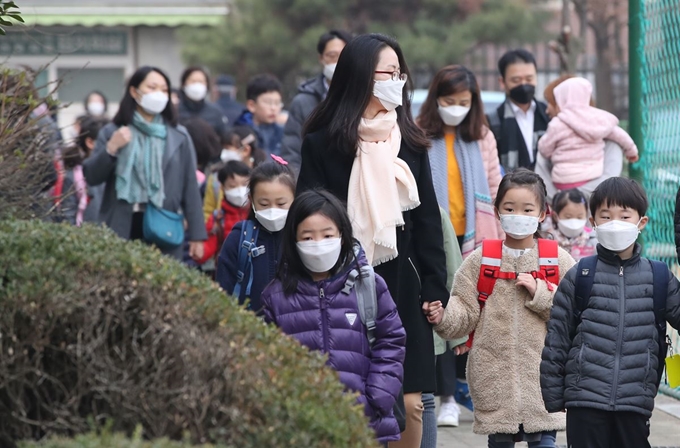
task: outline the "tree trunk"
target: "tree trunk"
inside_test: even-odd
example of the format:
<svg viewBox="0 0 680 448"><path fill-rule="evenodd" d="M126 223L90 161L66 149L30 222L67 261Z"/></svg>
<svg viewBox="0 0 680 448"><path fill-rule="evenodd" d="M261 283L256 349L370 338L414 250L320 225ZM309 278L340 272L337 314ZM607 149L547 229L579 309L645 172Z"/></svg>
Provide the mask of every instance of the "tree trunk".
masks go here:
<svg viewBox="0 0 680 448"><path fill-rule="evenodd" d="M600 27L593 27L595 38L597 63L595 71L596 89L596 99L597 107L613 113L615 112L614 98L612 84L612 61L610 49L610 39L607 27L604 26Z"/></svg>

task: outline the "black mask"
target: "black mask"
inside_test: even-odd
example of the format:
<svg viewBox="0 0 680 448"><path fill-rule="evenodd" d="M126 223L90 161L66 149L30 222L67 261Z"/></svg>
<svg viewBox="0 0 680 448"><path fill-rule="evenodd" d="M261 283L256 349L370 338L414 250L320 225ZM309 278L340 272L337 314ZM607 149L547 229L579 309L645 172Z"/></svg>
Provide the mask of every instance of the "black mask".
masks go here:
<svg viewBox="0 0 680 448"><path fill-rule="evenodd" d="M530 84L522 84L515 87L509 91L509 96L515 103L520 104L529 104L534 99L535 91L535 86Z"/></svg>

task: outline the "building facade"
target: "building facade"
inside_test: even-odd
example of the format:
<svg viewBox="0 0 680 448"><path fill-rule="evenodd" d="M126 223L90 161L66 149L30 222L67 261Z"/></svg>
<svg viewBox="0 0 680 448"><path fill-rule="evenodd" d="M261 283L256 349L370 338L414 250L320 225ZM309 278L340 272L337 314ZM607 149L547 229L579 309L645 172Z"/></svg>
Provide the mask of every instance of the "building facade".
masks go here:
<svg viewBox="0 0 680 448"><path fill-rule="evenodd" d="M84 110L83 100L89 92L99 89L109 100L109 116L114 113L122 96L127 78L141 65L157 66L167 72L173 85L177 86L183 67L177 35L178 28L184 26L207 26L220 24L230 11L226 0L25 0L19 3L26 25L8 28L7 36L0 38L0 56L6 66L17 68L28 67L40 71L37 87L44 93L53 91L58 79L62 83L53 95L67 105L59 114L59 124L67 128Z"/></svg>

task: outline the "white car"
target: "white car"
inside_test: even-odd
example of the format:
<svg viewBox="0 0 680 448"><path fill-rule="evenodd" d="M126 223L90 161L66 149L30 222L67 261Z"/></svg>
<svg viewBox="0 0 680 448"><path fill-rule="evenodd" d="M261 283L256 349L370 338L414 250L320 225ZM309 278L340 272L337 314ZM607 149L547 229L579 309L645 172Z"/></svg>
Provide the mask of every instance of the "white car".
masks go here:
<svg viewBox="0 0 680 448"><path fill-rule="evenodd" d="M504 92L492 91L481 91L481 97L485 114L489 114L498 108L505 100L506 96ZM427 97L428 91L427 89L416 89L413 93L411 109L413 118L417 117L423 104Z"/></svg>

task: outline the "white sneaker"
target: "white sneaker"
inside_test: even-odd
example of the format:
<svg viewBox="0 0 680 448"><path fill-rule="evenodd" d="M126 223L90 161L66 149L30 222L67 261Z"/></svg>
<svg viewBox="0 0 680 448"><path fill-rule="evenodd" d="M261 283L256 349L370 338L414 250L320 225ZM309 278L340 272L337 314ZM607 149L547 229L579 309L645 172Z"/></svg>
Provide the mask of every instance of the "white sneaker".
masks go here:
<svg viewBox="0 0 680 448"><path fill-rule="evenodd" d="M439 414L437 420L437 427L459 427L459 421L460 409L458 405L454 400L450 402L442 403L440 407Z"/></svg>

